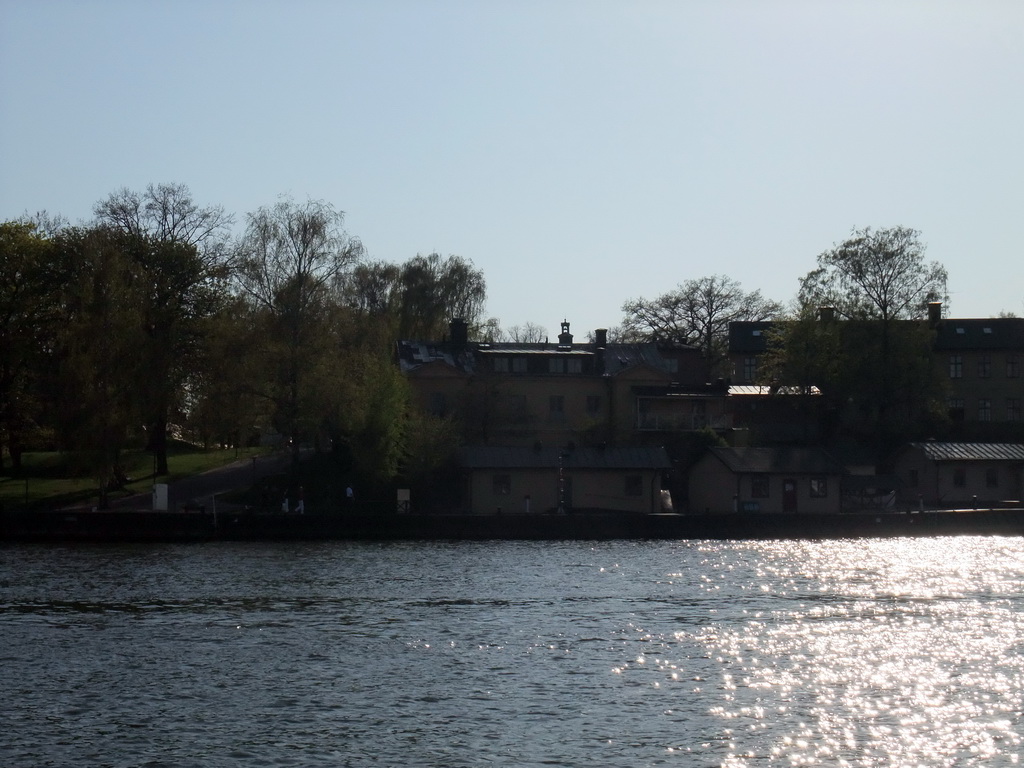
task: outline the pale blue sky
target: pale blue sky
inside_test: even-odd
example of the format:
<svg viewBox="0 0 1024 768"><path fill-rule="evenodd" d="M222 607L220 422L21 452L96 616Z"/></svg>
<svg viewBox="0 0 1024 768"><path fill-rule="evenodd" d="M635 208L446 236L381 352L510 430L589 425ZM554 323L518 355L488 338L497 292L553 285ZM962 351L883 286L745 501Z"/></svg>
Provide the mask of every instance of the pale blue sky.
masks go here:
<svg viewBox="0 0 1024 768"><path fill-rule="evenodd" d="M577 336L621 323L623 301L640 296L652 298L688 279L723 273L779 301L789 301L818 255L858 227L909 226L921 230L930 257L949 269L952 315L983 318L1006 310L1024 316L1024 267L1020 227L1024 210L1024 4L1015 0L864 2L773 0L698 2L531 0L379 0L363 2L200 0L0 0L0 220L43 209L78 221L90 218L93 204L121 186L141 190L150 182L184 182L200 204L221 204L238 218L283 194L326 199L346 212L348 231L362 239L371 258L400 262L420 253L459 254L483 270L488 283L488 313L507 326L533 321L555 335L564 316Z"/></svg>

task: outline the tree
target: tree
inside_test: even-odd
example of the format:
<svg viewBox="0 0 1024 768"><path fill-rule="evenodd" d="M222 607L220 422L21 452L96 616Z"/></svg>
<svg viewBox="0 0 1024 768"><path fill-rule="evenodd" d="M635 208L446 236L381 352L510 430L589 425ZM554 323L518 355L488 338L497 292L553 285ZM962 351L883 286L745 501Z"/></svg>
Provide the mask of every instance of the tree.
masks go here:
<svg viewBox="0 0 1024 768"><path fill-rule="evenodd" d="M432 252L429 256L418 255L400 265L378 262L357 265L346 277L344 289L345 301L361 318L377 320L386 324L391 338L439 340L448 334L451 321L457 318L465 320L474 334L482 335L491 330L482 318L486 295L486 282L482 272L474 267L471 262L455 255L444 257Z"/></svg>
<svg viewBox="0 0 1024 768"><path fill-rule="evenodd" d="M130 234L149 237L159 241L175 242L195 246L209 259L211 251L219 251L224 247L227 231L234 219L219 206L199 207L194 201L188 187L182 184L168 183L148 186L142 193L123 188L113 193L94 207L94 213L98 221Z"/></svg>
<svg viewBox="0 0 1024 768"><path fill-rule="evenodd" d="M149 370L142 392L146 396L142 414L148 426L149 448L155 454L157 474L167 474L167 425L183 399L186 382L197 374L197 362L201 356L203 321L215 313L222 299L227 269L225 249L227 230L232 220L219 206L198 207L186 186L179 184L150 184L143 194L122 188L94 207L98 223L124 233L122 241L140 269L139 275L144 288L143 319L145 340L139 351Z"/></svg>
<svg viewBox="0 0 1024 768"><path fill-rule="evenodd" d="M54 329L54 292L46 271L51 259L52 241L41 234L37 223L24 220L0 223L0 467L3 466L3 448L8 449L14 471L20 471L22 453L34 433L38 431L37 415L41 406L39 400L39 378L42 367L43 350L48 347L47 338Z"/></svg>
<svg viewBox="0 0 1024 768"><path fill-rule="evenodd" d="M509 342L518 343L543 343L548 337L548 333L545 327L527 321L525 324L512 326L505 331L503 338Z"/></svg>
<svg viewBox="0 0 1024 768"><path fill-rule="evenodd" d="M473 331L478 330L486 299L486 282L482 272L474 267L471 262L454 255L444 258L435 252L427 256L418 255L402 265L398 279L399 303L398 337L406 339L441 339L448 333L450 322L457 318L464 319Z"/></svg>
<svg viewBox="0 0 1024 768"><path fill-rule="evenodd" d="M292 440L293 468L297 468L300 440L310 436L318 422L318 407L311 400L317 373L338 351L329 345L330 334L325 333L332 305L346 273L363 254L362 244L344 231L344 214L323 201L309 201L300 205L285 197L273 207L265 207L249 215L246 232L236 247L237 287L247 299L263 333L260 364L265 373L261 395L273 404L277 429Z"/></svg>
<svg viewBox="0 0 1024 768"><path fill-rule="evenodd" d="M119 480L119 455L138 426L141 407L140 384L150 374L138 352L144 341L138 266L129 253L133 237L104 227L68 229L56 237L50 277L59 297L60 327L56 334L50 360L55 373L55 408L63 447L69 451L81 468L91 472L99 484L101 506L106 506L108 488Z"/></svg>
<svg viewBox="0 0 1024 768"><path fill-rule="evenodd" d="M925 246L921 243L919 231L903 227L878 230L868 228L853 231L848 239L819 255L817 268L801 279L798 299L801 306L833 308L839 316L851 319L877 319L886 324L898 319L919 319L927 317L928 303L947 300L947 271L938 262L925 262Z"/></svg>
<svg viewBox="0 0 1024 768"><path fill-rule="evenodd" d="M641 298L628 301L622 307L625 317L615 337L629 341L656 341L699 346L714 371L724 375L728 357L728 331L730 322L770 320L781 313L781 305L762 296L759 290L744 292L738 282L726 276L715 275L683 282L677 289L651 300Z"/></svg>
<svg viewBox="0 0 1024 768"><path fill-rule="evenodd" d="M936 262L926 263L918 231L898 227L884 230L855 230L849 239L818 256L818 267L801 280L796 317L780 325L767 368L778 383L819 386L838 423L846 432L871 442L882 457L893 445L918 431L933 418L939 389L930 360L932 332L926 321L929 303L946 298L946 270Z"/></svg>

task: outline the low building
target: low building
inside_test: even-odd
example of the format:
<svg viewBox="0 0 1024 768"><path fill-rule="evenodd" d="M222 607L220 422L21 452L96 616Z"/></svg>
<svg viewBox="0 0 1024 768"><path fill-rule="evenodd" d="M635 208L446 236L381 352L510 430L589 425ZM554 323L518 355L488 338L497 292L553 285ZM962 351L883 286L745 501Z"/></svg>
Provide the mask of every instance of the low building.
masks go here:
<svg viewBox="0 0 1024 768"><path fill-rule="evenodd" d="M837 513L841 511L841 485L844 468L823 450L811 448L763 447L714 447L691 468L689 479L689 512L694 513L728 513L735 512L778 513Z"/></svg>
<svg viewBox="0 0 1024 768"><path fill-rule="evenodd" d="M973 443L922 442L910 444L897 452L893 462L894 469L901 481L898 497L901 505L911 508L987 508L1020 504L1024 491L1024 445L1007 443Z"/></svg>
<svg viewBox="0 0 1024 768"><path fill-rule="evenodd" d="M465 473L463 501L466 512L474 514L545 514L595 511L646 514L660 511L662 507L662 476L671 466L664 448L638 447L551 448L538 445L534 447L471 446L460 449L459 464Z"/></svg>

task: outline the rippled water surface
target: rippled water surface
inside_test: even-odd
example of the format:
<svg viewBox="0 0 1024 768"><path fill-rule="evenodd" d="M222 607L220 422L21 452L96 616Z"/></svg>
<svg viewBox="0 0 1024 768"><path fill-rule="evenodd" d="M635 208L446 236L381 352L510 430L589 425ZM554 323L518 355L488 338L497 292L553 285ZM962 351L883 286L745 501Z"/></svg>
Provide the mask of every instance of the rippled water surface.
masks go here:
<svg viewBox="0 0 1024 768"><path fill-rule="evenodd" d="M294 544L0 548L0 764L7 766L79 765L586 766L745 766L778 765L923 766L1016 765L1024 722L1024 540L1016 538L938 538L823 542L714 542Z"/></svg>

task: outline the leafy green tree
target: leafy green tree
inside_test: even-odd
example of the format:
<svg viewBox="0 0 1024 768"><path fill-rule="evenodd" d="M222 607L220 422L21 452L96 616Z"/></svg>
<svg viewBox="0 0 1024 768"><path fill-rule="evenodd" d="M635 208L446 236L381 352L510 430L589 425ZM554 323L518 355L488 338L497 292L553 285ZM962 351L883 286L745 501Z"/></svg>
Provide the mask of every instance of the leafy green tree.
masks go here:
<svg viewBox="0 0 1024 768"><path fill-rule="evenodd" d="M167 432L171 418L181 424L187 383L198 375L198 362L202 356L204 321L215 313L223 300L227 269L225 243L231 219L220 206L199 207L186 186L178 184L151 185L142 193L122 189L95 206L96 221L124 234L123 242L139 268L145 342L138 350L149 373L141 387L145 399L143 408L150 448L155 454L157 474L167 474Z"/></svg>
<svg viewBox="0 0 1024 768"><path fill-rule="evenodd" d="M773 319L782 312L781 305L762 296L759 290L744 292L740 283L726 276L714 275L684 282L676 289L651 300L641 298L628 301L621 307L626 317L614 336L621 341L656 341L698 346L702 350L713 371L723 375L728 361L728 325L735 321L760 321Z"/></svg>
<svg viewBox="0 0 1024 768"><path fill-rule="evenodd" d="M377 262L358 265L347 278L345 286L345 302L362 317L375 317L389 324L391 338L440 340L448 334L451 321L457 318L465 320L473 332L480 332L484 325L482 317L486 298L486 282L482 272L469 261L454 255L443 257L435 252L426 256L418 255L399 265Z"/></svg>
<svg viewBox="0 0 1024 768"><path fill-rule="evenodd" d="M37 224L24 220L0 223L0 468L3 468L3 448L8 450L14 471L20 471L22 452L40 430L38 419L42 405L39 399L39 380L44 364L43 351L48 345L48 338L55 325L55 296L46 271L51 258L52 241L40 233Z"/></svg>
<svg viewBox="0 0 1024 768"><path fill-rule="evenodd" d="M55 406L62 443L82 470L90 471L99 484L101 506L106 506L108 489L119 482L119 458L139 423L141 410L140 384L149 374L139 353L144 344L143 312L139 290L140 267L130 254L133 237L104 227L67 229L55 238L50 277L59 297L61 325L55 337L51 360L55 375Z"/></svg>
<svg viewBox="0 0 1024 768"><path fill-rule="evenodd" d="M821 387L836 426L873 444L881 454L933 420L941 388L931 364L932 331L925 320L929 303L946 298L946 270L936 262L926 262L918 231L898 227L880 230L855 230L850 238L818 256L818 267L801 280L797 314L790 322L781 324L769 370L777 382L805 386L813 383Z"/></svg>

